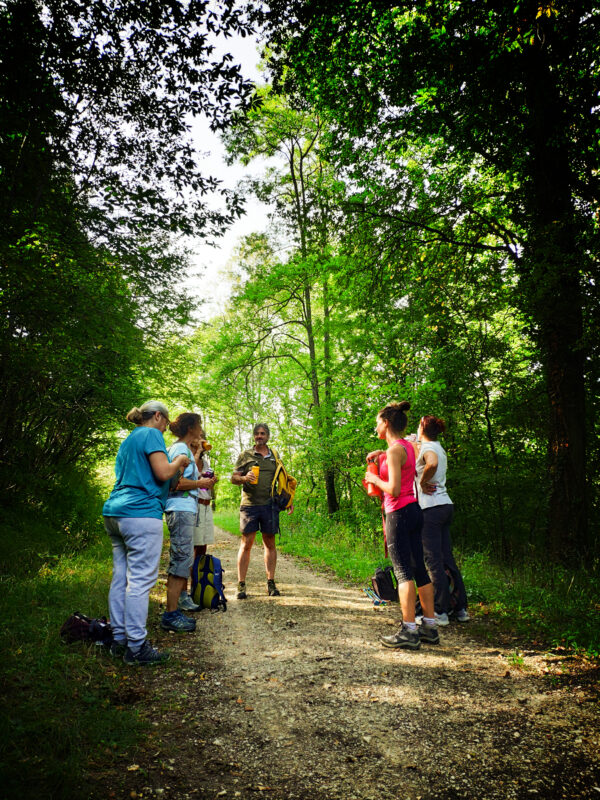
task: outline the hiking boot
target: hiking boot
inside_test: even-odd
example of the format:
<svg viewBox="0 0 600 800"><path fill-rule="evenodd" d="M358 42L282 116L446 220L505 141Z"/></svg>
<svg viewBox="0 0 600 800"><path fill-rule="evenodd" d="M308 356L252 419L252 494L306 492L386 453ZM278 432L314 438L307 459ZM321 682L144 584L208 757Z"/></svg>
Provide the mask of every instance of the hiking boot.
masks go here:
<svg viewBox="0 0 600 800"><path fill-rule="evenodd" d="M124 656L127 649L127 640L119 641L114 640L110 645L108 649L109 654L114 658L122 659Z"/></svg>
<svg viewBox="0 0 600 800"><path fill-rule="evenodd" d="M418 631L412 631L402 625L397 633L389 636L381 636L380 641L385 647L393 648L420 649L420 639Z"/></svg>
<svg viewBox="0 0 600 800"><path fill-rule="evenodd" d="M240 600L247 599L246 586L245 582L241 580L238 584L237 595L237 599Z"/></svg>
<svg viewBox="0 0 600 800"><path fill-rule="evenodd" d="M448 614L446 613L442 613L438 614L436 611L435 616L436 622L438 626L447 626L449 625L449 621Z"/></svg>
<svg viewBox="0 0 600 800"><path fill-rule="evenodd" d="M169 659L170 653L167 651L160 652L151 646L147 639L143 644L139 651L133 653L128 646L122 659L126 664L131 665L150 666L162 664Z"/></svg>
<svg viewBox="0 0 600 800"><path fill-rule="evenodd" d="M418 628L418 634L421 642L434 645L439 644L440 640L438 631L437 626L429 625L424 623Z"/></svg>
<svg viewBox="0 0 600 800"><path fill-rule="evenodd" d="M196 627L196 621L183 615L181 611L177 610L172 612L164 612L161 619L161 628L164 630L180 633L187 632L193 632Z"/></svg>
<svg viewBox="0 0 600 800"><path fill-rule="evenodd" d="M467 611L467 610L463 608L456 612L456 618L458 622L464 623L469 621L470 620L470 616Z"/></svg>
<svg viewBox="0 0 600 800"><path fill-rule="evenodd" d="M267 582L267 587L268 595L271 596L280 596L280 592L277 588L274 579L269 579Z"/></svg>
<svg viewBox="0 0 600 800"><path fill-rule="evenodd" d="M178 603L178 610L190 612L196 612L202 610L202 606L195 603L187 591L181 593Z"/></svg>

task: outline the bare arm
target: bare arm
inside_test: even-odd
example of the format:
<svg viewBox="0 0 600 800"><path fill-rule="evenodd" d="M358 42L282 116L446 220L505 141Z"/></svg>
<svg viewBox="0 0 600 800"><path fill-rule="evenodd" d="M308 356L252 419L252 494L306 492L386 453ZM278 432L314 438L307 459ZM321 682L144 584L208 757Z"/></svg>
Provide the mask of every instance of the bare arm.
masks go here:
<svg viewBox="0 0 600 800"><path fill-rule="evenodd" d="M200 478L197 480L186 478L181 478L177 486L177 491L186 491L200 488L211 490L218 479L216 476L212 478Z"/></svg>
<svg viewBox="0 0 600 800"><path fill-rule="evenodd" d="M236 485L251 484L256 483L258 479L256 475L252 472L250 472L245 475L239 472L233 472L230 480L232 484Z"/></svg>
<svg viewBox="0 0 600 800"><path fill-rule="evenodd" d="M401 469L406 462L407 456L406 451L402 445L394 445L387 450L388 481L384 481L377 475L368 472L364 480L368 483L373 483L383 491L395 497L399 496L401 489Z"/></svg>
<svg viewBox="0 0 600 800"><path fill-rule="evenodd" d="M420 481L420 489L426 494L433 494L436 489L436 485L430 482L437 471L438 463L438 455L432 450L427 450L424 454L423 458L425 462L425 466Z"/></svg>
<svg viewBox="0 0 600 800"><path fill-rule="evenodd" d="M169 480L180 470L184 469L190 463L190 459L186 455L182 454L178 456L170 463L167 456L164 452L157 451L149 454L149 459L152 471L157 480L161 482Z"/></svg>

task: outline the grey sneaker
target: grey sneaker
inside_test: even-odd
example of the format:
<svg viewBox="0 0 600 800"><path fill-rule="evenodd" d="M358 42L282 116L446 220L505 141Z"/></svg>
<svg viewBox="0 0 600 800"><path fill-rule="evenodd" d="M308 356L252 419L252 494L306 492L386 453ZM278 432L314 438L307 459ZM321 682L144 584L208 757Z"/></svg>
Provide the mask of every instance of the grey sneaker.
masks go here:
<svg viewBox="0 0 600 800"><path fill-rule="evenodd" d="M193 612L202 611L202 606L195 603L192 598L187 591L181 593L178 603L178 609L182 611Z"/></svg>
<svg viewBox="0 0 600 800"><path fill-rule="evenodd" d="M109 654L114 658L122 659L124 657L125 653L128 648L126 640L120 641L113 640L110 645L108 649Z"/></svg>
<svg viewBox="0 0 600 800"><path fill-rule="evenodd" d="M464 623L469 621L470 620L470 616L467 611L467 610L463 608L456 612L456 618L458 622Z"/></svg>
<svg viewBox="0 0 600 800"><path fill-rule="evenodd" d="M237 599L241 600L243 599L247 599L246 586L245 582L241 580L238 584L237 595Z"/></svg>
<svg viewBox="0 0 600 800"><path fill-rule="evenodd" d="M267 591L269 596L280 596L280 592L277 588L274 579L269 579L267 582Z"/></svg>
<svg viewBox="0 0 600 800"><path fill-rule="evenodd" d="M402 625L397 633L389 636L384 636L380 637L380 642L385 646L391 648L397 648L420 649L420 639L418 631L412 631Z"/></svg>
<svg viewBox="0 0 600 800"><path fill-rule="evenodd" d="M170 656L170 652L160 652L151 646L147 639L138 652L134 653L127 646L123 659L125 663L129 665L150 666L162 664L168 660Z"/></svg>
<svg viewBox="0 0 600 800"><path fill-rule="evenodd" d="M421 642L434 645L439 644L440 640L438 631L437 626L429 625L423 623L418 630L419 637Z"/></svg>
<svg viewBox="0 0 600 800"><path fill-rule="evenodd" d="M438 626L447 626L449 625L449 621L448 614L446 613L442 613L438 614L436 611L435 616L435 618Z"/></svg>
<svg viewBox="0 0 600 800"><path fill-rule="evenodd" d="M192 632L196 629L196 621L183 615L181 611L177 610L172 612L164 612L161 619L161 627L163 630L172 631L177 633Z"/></svg>

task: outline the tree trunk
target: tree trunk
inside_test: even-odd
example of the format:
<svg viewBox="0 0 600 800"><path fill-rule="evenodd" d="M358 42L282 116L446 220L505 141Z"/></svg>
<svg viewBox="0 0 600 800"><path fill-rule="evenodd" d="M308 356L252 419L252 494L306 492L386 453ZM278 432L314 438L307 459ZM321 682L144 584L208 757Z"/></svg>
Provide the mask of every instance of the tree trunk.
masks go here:
<svg viewBox="0 0 600 800"><path fill-rule="evenodd" d="M555 78L546 61L547 53L541 43L539 49L531 50L526 64L528 81L528 122L530 141L530 185L528 189L528 206L531 211L527 251L525 255L527 292L541 350L549 401L548 456L550 487L548 533L550 554L557 563L577 561L588 546L586 472L586 424L582 296L580 283L581 259L585 257L578 242L572 196L573 179L568 149L569 131L564 129L565 117L560 94L555 84Z"/></svg>

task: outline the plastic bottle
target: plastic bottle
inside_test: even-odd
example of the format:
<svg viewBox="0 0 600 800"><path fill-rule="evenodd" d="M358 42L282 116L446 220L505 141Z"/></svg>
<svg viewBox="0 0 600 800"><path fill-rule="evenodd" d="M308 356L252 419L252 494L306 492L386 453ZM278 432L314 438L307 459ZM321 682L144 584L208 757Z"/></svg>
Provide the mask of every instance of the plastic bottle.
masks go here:
<svg viewBox="0 0 600 800"><path fill-rule="evenodd" d="M367 493L369 496L378 497L380 498L382 495L381 489L373 483L367 483ZM378 465L376 461L369 461L367 465L367 474L370 473L375 475L379 475Z"/></svg>

